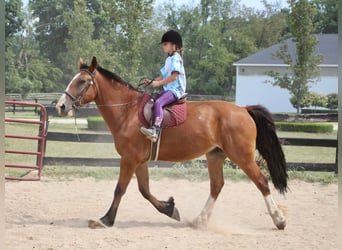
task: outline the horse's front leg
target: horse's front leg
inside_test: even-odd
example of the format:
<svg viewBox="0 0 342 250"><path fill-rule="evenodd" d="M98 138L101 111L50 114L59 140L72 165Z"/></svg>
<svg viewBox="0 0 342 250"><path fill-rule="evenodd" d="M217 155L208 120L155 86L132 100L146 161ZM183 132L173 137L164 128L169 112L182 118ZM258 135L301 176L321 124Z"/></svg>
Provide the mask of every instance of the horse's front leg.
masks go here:
<svg viewBox="0 0 342 250"><path fill-rule="evenodd" d="M208 199L206 203L199 216L194 219L189 225L196 228L207 226L213 210L217 198L224 184L223 167L224 161L226 156L222 150L218 149L214 149L206 154L207 161L208 167L208 171L210 179L210 194Z"/></svg>
<svg viewBox="0 0 342 250"><path fill-rule="evenodd" d="M114 225L114 223L119 205L122 197L125 193L128 185L136 168L138 165L138 163L132 161L132 159L124 158L122 158L120 162L120 173L119 177L114 193L114 198L110 207L106 214L98 221L89 220L88 225L91 228L99 228L110 227Z"/></svg>
<svg viewBox="0 0 342 250"><path fill-rule="evenodd" d="M152 205L160 212L180 222L180 218L179 213L176 207L175 206L173 197L170 197L168 201L160 201L158 200L151 194L149 186L149 182L148 163L146 162L140 165L135 171L136 176L137 178L139 189L144 198L151 202Z"/></svg>

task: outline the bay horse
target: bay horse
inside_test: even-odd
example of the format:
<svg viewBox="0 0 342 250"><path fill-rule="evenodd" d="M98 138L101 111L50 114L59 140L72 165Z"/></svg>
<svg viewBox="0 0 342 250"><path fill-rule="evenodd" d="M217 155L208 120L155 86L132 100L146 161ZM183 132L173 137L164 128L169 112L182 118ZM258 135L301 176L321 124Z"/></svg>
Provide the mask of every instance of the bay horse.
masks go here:
<svg viewBox="0 0 342 250"><path fill-rule="evenodd" d="M223 167L224 162L227 157L238 166L250 178L260 191L264 198L267 209L277 229L284 229L286 225L286 218L272 197L267 180L255 161L255 153L257 149L267 164L273 184L278 191L283 194L287 191L287 182L288 178L284 154L275 130L275 126L271 116L267 109L259 105L240 107L226 101L188 101L187 106L187 118L185 122L177 127L164 129L161 139L158 160L162 161L181 162L190 160L205 154L210 182L210 192L209 197L202 211L193 221L193 226L205 226L208 222L216 200L224 184ZM160 212L176 220L180 220L179 213L172 197L165 201L161 201L155 198L150 191L148 165L151 147L151 142L140 131L141 123L138 118L138 105L143 92L134 87L115 74L99 66L95 56L88 67L80 58L80 71L72 79L56 105L58 113L62 116L72 116L75 110L94 100L112 135L115 143L115 148L121 157L120 164L120 172L111 206L105 215L98 220L90 220L88 226L92 228L113 226L120 202L133 175L135 173L140 193Z"/></svg>

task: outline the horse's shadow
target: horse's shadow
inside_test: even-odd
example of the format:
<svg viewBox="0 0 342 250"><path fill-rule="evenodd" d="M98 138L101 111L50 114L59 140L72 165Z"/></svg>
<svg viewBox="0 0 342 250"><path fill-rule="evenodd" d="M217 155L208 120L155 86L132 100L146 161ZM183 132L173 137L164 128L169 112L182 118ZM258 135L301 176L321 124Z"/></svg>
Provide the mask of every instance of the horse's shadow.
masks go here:
<svg viewBox="0 0 342 250"><path fill-rule="evenodd" d="M190 227L184 222L158 222L152 221L154 222L148 221L141 221L132 220L128 221L118 221L115 223L115 227L120 228L132 228L145 227L149 227L153 228L153 227L157 228L164 227L181 228Z"/></svg>
<svg viewBox="0 0 342 250"><path fill-rule="evenodd" d="M7 221L8 224L25 225L44 225L54 227L59 227L80 228L88 228L88 220L81 218L74 218L54 220L54 219L49 220L43 219L38 219L33 218L27 218L23 220ZM170 221L172 222L139 221L135 220L123 221L117 220L112 228L134 228L145 227L158 228L162 227L181 228L190 227L187 222L176 222Z"/></svg>

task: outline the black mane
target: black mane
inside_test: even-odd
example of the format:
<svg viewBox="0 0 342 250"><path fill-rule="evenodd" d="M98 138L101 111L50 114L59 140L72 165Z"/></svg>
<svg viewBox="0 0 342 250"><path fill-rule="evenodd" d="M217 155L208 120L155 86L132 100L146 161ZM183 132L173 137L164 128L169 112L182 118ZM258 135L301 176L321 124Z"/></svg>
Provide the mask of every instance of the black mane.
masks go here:
<svg viewBox="0 0 342 250"><path fill-rule="evenodd" d="M109 79L112 79L128 87L133 90L139 91L140 93L140 90L139 90L116 74L105 69L99 66L95 69L104 76ZM85 64L81 64L80 66L80 70L85 69L89 69L89 66Z"/></svg>

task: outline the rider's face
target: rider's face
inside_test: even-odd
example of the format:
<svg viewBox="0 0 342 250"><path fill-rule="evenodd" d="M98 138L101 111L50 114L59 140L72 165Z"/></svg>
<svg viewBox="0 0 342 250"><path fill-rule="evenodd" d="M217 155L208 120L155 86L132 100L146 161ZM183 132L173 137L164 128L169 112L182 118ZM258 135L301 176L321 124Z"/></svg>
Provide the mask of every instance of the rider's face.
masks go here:
<svg viewBox="0 0 342 250"><path fill-rule="evenodd" d="M169 42L164 42L163 45L164 52L170 54L175 50L175 45L173 43Z"/></svg>

